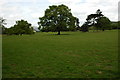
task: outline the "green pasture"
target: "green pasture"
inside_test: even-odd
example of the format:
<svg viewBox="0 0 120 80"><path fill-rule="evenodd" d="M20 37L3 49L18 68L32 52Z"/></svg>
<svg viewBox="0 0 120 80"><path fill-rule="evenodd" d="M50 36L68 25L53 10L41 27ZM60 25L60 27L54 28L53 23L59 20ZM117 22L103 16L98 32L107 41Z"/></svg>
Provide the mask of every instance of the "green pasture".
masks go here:
<svg viewBox="0 0 120 80"><path fill-rule="evenodd" d="M3 35L2 40L2 74L3 78L114 78L118 76L118 72L117 74L118 68L118 31L116 30L107 30L109 31L99 32L86 32L86 33L78 31L76 32L61 32L61 35L55 35L58 33L54 32L47 32L49 33L43 32L39 32L33 35L21 35L23 36L13 35L11 36Z"/></svg>

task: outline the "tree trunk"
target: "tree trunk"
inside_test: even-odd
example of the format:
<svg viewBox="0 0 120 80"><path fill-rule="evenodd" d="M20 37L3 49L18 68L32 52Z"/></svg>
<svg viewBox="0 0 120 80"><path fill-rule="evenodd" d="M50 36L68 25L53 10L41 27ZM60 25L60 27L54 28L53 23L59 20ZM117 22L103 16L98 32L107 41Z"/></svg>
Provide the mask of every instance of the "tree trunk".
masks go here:
<svg viewBox="0 0 120 80"><path fill-rule="evenodd" d="M101 30L104 31L104 29Z"/></svg>
<svg viewBox="0 0 120 80"><path fill-rule="evenodd" d="M58 35L60 35L60 31L58 31Z"/></svg>

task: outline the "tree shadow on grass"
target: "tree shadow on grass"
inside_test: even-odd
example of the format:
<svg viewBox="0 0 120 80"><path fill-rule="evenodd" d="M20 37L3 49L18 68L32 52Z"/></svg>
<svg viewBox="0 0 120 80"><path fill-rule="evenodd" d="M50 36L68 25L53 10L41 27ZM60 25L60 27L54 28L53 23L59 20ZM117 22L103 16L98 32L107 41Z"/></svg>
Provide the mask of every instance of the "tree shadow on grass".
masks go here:
<svg viewBox="0 0 120 80"><path fill-rule="evenodd" d="M61 35L72 35L70 34L60 34ZM54 35L58 35L58 34L54 34Z"/></svg>
<svg viewBox="0 0 120 80"><path fill-rule="evenodd" d="M61 35L55 34L47 34L50 35L55 35L59 36L66 35L73 35L71 34L59 34Z"/></svg>

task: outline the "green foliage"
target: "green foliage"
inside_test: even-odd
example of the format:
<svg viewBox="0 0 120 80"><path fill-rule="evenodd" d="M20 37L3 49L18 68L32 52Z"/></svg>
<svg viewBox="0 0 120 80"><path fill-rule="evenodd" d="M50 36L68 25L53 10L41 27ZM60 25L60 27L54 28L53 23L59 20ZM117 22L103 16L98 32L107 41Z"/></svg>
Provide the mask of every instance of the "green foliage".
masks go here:
<svg viewBox="0 0 120 80"><path fill-rule="evenodd" d="M98 9L95 14L92 14L88 15L87 19L86 19L88 23L89 21L89 24L87 25L94 26L95 26L96 22L97 24L98 19L104 16L100 10L101 9Z"/></svg>
<svg viewBox="0 0 120 80"><path fill-rule="evenodd" d="M6 34L12 35L13 34L17 35L28 34L33 34L34 32L33 31L33 27L32 29L31 24L26 21L22 20L18 21L16 21L16 23L13 27L6 29Z"/></svg>
<svg viewBox="0 0 120 80"><path fill-rule="evenodd" d="M89 31L89 29L96 29L98 31L98 30L101 30L103 31L107 29L111 30L112 29L111 21L109 19L102 14L102 11L100 11L100 9L98 9L95 14L91 14L87 16L87 18L85 24L83 24L82 29L83 32L86 32ZM89 27L92 27L92 28L89 28ZM87 24L86 23L87 22ZM85 27L83 28L83 27ZM89 28L89 29L88 28ZM85 30L86 29L86 30Z"/></svg>
<svg viewBox="0 0 120 80"><path fill-rule="evenodd" d="M120 29L120 21L116 22L111 22L111 25L112 29Z"/></svg>
<svg viewBox="0 0 120 80"><path fill-rule="evenodd" d="M81 26L81 31L84 32L88 32L89 30L89 25L88 24L90 23L86 22Z"/></svg>
<svg viewBox="0 0 120 80"><path fill-rule="evenodd" d="M5 34L10 35L14 34L14 32L13 27L9 28L6 28L5 30Z"/></svg>
<svg viewBox="0 0 120 80"><path fill-rule="evenodd" d="M48 31L56 32L57 31L59 35L60 33L60 31L66 31L67 30L74 31L77 26L79 25L79 21L78 18L74 17L72 14L70 9L66 6L62 4L62 5L55 6L57 5L55 5L49 6L49 8L45 10L45 15L43 17L39 18L40 20L40 22L38 22L39 26L39 30L40 28L42 32L43 31L50 32Z"/></svg>
<svg viewBox="0 0 120 80"><path fill-rule="evenodd" d="M118 25L117 29L120 29L120 21L118 21L117 27Z"/></svg>
<svg viewBox="0 0 120 80"><path fill-rule="evenodd" d="M0 32L2 32L2 34L5 34L5 28L6 30L5 25L8 23L4 22L7 20L1 17L0 18Z"/></svg>
<svg viewBox="0 0 120 80"><path fill-rule="evenodd" d="M106 29L111 30L112 29L111 25L111 21L106 17L102 17L98 19L96 26L100 29L104 31Z"/></svg>

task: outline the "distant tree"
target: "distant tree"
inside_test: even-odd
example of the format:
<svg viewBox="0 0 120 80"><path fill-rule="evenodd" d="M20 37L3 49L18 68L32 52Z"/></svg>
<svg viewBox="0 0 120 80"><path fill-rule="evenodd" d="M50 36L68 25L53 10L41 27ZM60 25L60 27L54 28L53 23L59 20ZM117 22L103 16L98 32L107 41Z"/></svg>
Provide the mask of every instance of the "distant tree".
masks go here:
<svg viewBox="0 0 120 80"><path fill-rule="evenodd" d="M26 34L33 34L34 32L33 31L33 27L31 27L31 24L26 21L22 20L18 21L16 21L16 23L13 27L15 28L13 29L15 34L21 34L19 35Z"/></svg>
<svg viewBox="0 0 120 80"><path fill-rule="evenodd" d="M98 19L96 26L103 31L106 29L110 29L108 30L112 29L111 25L111 21L106 17L102 17Z"/></svg>
<svg viewBox="0 0 120 80"><path fill-rule="evenodd" d="M111 25L112 29L120 29L120 21L112 22L111 20Z"/></svg>
<svg viewBox="0 0 120 80"><path fill-rule="evenodd" d="M60 31L64 31L69 30L74 31L76 27L77 25L78 27L78 21L77 23L78 19L79 18L74 17L71 12L71 11L67 6L62 4L63 5L57 5L59 6L55 5L49 6L49 8L45 10L45 15L44 16L39 18L40 20L40 22L38 22L39 28L40 30L42 27L42 31L46 31L47 32L52 31L53 32L57 31L58 33L58 35L60 35Z"/></svg>
<svg viewBox="0 0 120 80"><path fill-rule="evenodd" d="M120 21L118 21L118 24L117 27L118 25L117 29L120 29Z"/></svg>
<svg viewBox="0 0 120 80"><path fill-rule="evenodd" d="M83 30L83 32L89 31L89 29L97 29L97 30L99 29L101 30L104 31L105 29L112 29L110 25L111 25L111 23L110 20L102 14L102 11L100 11L100 9L98 9L95 14L91 14L87 16L86 22L83 25L81 29ZM92 27L92 28L89 28L89 27ZM83 28L84 27L84 28ZM88 28L89 28L89 29ZM85 29L86 29L86 30ZM85 31L84 31L85 30Z"/></svg>
<svg viewBox="0 0 120 80"><path fill-rule="evenodd" d="M12 35L13 34L17 35L28 34L33 34L34 32L33 31L33 27L32 29L31 24L26 21L22 20L18 21L16 21L16 23L13 27L6 29L6 34Z"/></svg>
<svg viewBox="0 0 120 80"><path fill-rule="evenodd" d="M74 25L75 23L74 31L79 30L80 30L80 26L79 25L80 23L78 18L76 17L75 16L75 20Z"/></svg>
<svg viewBox="0 0 120 80"><path fill-rule="evenodd" d="M90 23L86 22L81 26L81 31L84 32L88 32L89 30L89 25L88 24Z"/></svg>
<svg viewBox="0 0 120 80"><path fill-rule="evenodd" d="M5 20L7 19L3 19L1 16L0 19L0 26L2 26L6 25L6 24Z"/></svg>
<svg viewBox="0 0 120 80"><path fill-rule="evenodd" d="M100 18L104 16L102 13L103 12L99 10L101 9L98 9L95 14L92 14L88 15L87 19L86 19L89 24L88 25L96 27L96 29L98 29L98 25L97 27L96 25L99 19Z"/></svg>
<svg viewBox="0 0 120 80"><path fill-rule="evenodd" d="M118 22L111 22L111 25L112 29L118 29Z"/></svg>
<svg viewBox="0 0 120 80"><path fill-rule="evenodd" d="M3 35L5 32L5 28L6 30L5 25L8 23L4 22L7 20L5 18L4 20L1 16L0 19L0 33L1 31Z"/></svg>
<svg viewBox="0 0 120 80"><path fill-rule="evenodd" d="M5 34L9 35L13 35L14 33L14 28L12 27L10 28L6 28L5 30Z"/></svg>

